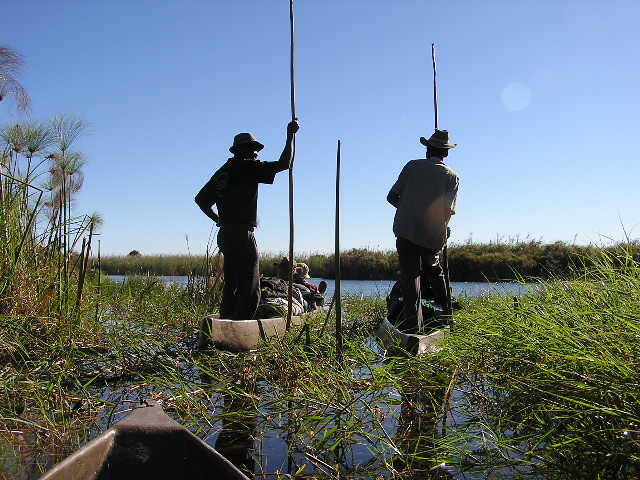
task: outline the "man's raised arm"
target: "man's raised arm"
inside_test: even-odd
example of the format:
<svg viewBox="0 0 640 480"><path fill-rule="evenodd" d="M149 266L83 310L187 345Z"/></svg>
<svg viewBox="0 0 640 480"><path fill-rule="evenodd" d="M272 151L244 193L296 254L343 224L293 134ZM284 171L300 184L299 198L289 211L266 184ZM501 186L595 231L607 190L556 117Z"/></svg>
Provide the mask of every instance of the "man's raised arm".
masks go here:
<svg viewBox="0 0 640 480"><path fill-rule="evenodd" d="M287 126L287 136L285 146L279 159L277 163L277 172L282 171L290 168L291 163L293 155L293 150L292 146L294 135L299 129L299 124L297 120L289 122Z"/></svg>

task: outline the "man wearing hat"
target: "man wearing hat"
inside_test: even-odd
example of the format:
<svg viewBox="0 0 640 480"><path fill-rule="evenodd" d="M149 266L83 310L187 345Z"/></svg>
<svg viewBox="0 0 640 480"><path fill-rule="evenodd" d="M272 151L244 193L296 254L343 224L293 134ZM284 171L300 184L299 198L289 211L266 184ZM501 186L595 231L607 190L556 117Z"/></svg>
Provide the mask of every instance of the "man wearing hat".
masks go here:
<svg viewBox="0 0 640 480"><path fill-rule="evenodd" d="M259 269L258 261L259 257L253 231L257 225L258 183L272 184L277 173L289 169L292 158L292 141L300 126L296 120L287 124L287 136L285 146L278 162L264 162L257 159L257 154L264 146L250 133L240 133L234 137L233 145L229 149L233 155L211 178L195 197L195 202L205 214L220 226L217 239L219 247L224 256L224 272L225 282L220 310L221 318L236 319L252 319L256 311L260 298ZM217 204L217 213L211 208Z"/></svg>
<svg viewBox="0 0 640 480"><path fill-rule="evenodd" d="M429 282L433 290L436 303L445 306L447 302L447 294L443 271L439 262L439 253L445 244L449 219L454 213L459 181L457 173L443 163L450 149L457 145L450 142L449 133L445 130L437 130L428 140L421 136L420 142L427 147L425 159L413 160L407 163L387 195L387 201L396 208L393 229L395 235L401 275L400 281L404 297L402 317L403 330L409 333L417 333L423 327L422 316L420 282L421 275Z"/></svg>

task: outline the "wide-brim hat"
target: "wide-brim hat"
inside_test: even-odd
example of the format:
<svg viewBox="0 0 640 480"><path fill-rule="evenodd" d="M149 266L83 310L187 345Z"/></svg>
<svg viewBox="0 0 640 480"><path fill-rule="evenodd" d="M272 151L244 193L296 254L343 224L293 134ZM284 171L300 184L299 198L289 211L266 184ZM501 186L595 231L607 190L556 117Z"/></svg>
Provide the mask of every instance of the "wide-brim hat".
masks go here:
<svg viewBox="0 0 640 480"><path fill-rule="evenodd" d="M424 137L420 137L420 143L425 146L429 146L437 148L450 149L458 146L450 141L449 132L446 130L440 130L436 129L433 135L428 139Z"/></svg>
<svg viewBox="0 0 640 480"><path fill-rule="evenodd" d="M253 134L248 132L240 133L235 135L233 145L229 149L231 153L235 153L236 146L244 145L252 145L256 152L262 150L264 147L264 145L257 141Z"/></svg>

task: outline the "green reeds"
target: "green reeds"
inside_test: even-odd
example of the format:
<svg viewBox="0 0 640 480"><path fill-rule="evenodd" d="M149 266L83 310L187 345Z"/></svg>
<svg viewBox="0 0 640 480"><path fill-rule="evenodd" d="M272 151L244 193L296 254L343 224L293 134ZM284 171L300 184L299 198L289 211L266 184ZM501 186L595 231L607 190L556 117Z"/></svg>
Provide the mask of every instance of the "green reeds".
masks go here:
<svg viewBox="0 0 640 480"><path fill-rule="evenodd" d="M640 389L637 382L640 371L640 342L640 267L630 247L584 260L587 268L575 271L572 281L558 279L544 282L539 289L513 303L511 299L495 297L475 300L457 317L456 330L449 336L443 353L448 363L460 367L456 385L458 401L454 401L450 415L459 419L455 425L448 425L446 435L438 443L461 471L510 471L512 476L554 478L632 478L637 475L640 456Z"/></svg>

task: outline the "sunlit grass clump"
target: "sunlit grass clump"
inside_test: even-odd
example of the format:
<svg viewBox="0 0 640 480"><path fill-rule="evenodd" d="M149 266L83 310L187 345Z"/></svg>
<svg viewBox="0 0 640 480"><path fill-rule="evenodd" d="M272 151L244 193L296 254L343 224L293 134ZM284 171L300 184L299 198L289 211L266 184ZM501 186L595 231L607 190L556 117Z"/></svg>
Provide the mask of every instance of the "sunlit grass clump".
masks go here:
<svg viewBox="0 0 640 480"><path fill-rule="evenodd" d="M519 299L494 297L472 300L464 311L458 314L456 327L447 340L444 355L448 364L457 366L457 390L450 414L457 422L449 424L440 444L462 470L489 471L510 468L527 475L538 472L550 478L632 478L637 472L640 459L640 319L640 267L626 248L589 260L593 267L575 272L574 281L548 280L535 291Z"/></svg>

